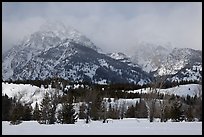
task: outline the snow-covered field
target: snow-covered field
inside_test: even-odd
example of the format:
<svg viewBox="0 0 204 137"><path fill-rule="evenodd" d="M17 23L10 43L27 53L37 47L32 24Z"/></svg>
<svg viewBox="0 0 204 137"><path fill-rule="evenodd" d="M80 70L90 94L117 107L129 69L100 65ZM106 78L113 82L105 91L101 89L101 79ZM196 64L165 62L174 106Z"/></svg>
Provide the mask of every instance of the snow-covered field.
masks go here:
<svg viewBox="0 0 204 137"><path fill-rule="evenodd" d="M25 121L19 125L10 125L9 122L5 121L2 122L2 135L202 135L202 122L152 122L150 123L147 119L125 118L127 119L119 120L115 120L111 121L108 123L102 123L102 121L92 121L88 124L84 124L84 120L79 120L74 124L63 124L45 125L39 124L35 121Z"/></svg>

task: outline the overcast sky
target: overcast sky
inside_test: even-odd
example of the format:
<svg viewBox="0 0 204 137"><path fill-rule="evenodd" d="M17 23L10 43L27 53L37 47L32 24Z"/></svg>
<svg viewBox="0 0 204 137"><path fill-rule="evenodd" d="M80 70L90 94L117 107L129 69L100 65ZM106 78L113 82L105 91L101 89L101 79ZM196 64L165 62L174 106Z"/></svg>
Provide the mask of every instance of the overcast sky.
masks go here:
<svg viewBox="0 0 204 137"><path fill-rule="evenodd" d="M36 31L45 20L57 20L62 22L66 25L71 26L89 38L99 47L106 52L123 52L127 54L132 51L142 42L165 45L166 43L170 43L174 47L185 47L202 50L202 2L155 2L151 3L147 2L104 2L106 3L98 2L65 2L67 3L59 2L7 2L9 3L3 2L2 7L2 50L3 52L7 50L24 37Z"/></svg>

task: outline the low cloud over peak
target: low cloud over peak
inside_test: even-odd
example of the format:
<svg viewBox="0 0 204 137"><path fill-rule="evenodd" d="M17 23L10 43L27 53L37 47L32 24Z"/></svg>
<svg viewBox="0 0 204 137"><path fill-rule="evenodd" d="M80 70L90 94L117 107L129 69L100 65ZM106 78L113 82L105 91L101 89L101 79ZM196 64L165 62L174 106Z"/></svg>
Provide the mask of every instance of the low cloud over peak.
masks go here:
<svg viewBox="0 0 204 137"><path fill-rule="evenodd" d="M2 22L2 28L3 52L9 49L25 36L30 34L37 30L46 20L56 20L62 22L67 26L71 26L76 29L89 38L99 47L103 50L109 52L122 52L129 53L133 48L138 46L142 42L165 44L169 42L175 47L186 47L196 49L202 49L202 2L189 2L187 3L183 2L179 3L177 2L161 3L123 2L116 2L118 3L110 2L105 3L103 2L81 2L77 3L73 2L60 3L54 2L33 2L29 3L19 2L14 3L10 2L8 3L4 2L2 11L3 15Z"/></svg>

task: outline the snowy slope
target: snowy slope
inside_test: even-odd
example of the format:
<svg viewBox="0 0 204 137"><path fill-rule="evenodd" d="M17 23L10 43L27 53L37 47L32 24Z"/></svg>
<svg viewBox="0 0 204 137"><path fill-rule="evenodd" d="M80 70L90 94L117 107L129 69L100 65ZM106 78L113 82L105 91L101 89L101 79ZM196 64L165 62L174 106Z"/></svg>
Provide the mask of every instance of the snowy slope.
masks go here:
<svg viewBox="0 0 204 137"><path fill-rule="evenodd" d="M51 93L55 92L55 89L54 89L49 86L49 87L45 89L43 86L40 88L36 86L33 86L29 84L14 84L10 83L10 84L2 82L2 95L8 95L8 97L17 97L15 98L20 99L19 101L23 103L29 103L34 109L34 107L37 101L38 104L42 101L43 97L46 92ZM62 93L60 90L59 94L61 95Z"/></svg>
<svg viewBox="0 0 204 137"><path fill-rule="evenodd" d="M165 57L163 62L158 71L159 76L160 75L171 74L175 74L181 70L182 69L188 67L193 70L194 70L194 65L202 65L202 55L201 51L195 50L188 48L174 48L170 54L169 54Z"/></svg>
<svg viewBox="0 0 204 137"><path fill-rule="evenodd" d="M202 95L202 85L196 84L189 84L185 85L180 85L175 87L164 89L158 89L157 91L161 93L168 94L172 95L170 94L172 94L180 96L182 96L186 97L187 95L192 96L192 97L196 95L198 96ZM145 88L147 89L131 90L126 92L139 93L147 93L151 92L150 89L151 88Z"/></svg>
<svg viewBox="0 0 204 137"><path fill-rule="evenodd" d="M127 63L129 66L137 67L141 67L136 63L133 63L132 59L131 61L131 56L128 56L123 53L119 52L120 53L108 53L107 55L112 58L121 62Z"/></svg>

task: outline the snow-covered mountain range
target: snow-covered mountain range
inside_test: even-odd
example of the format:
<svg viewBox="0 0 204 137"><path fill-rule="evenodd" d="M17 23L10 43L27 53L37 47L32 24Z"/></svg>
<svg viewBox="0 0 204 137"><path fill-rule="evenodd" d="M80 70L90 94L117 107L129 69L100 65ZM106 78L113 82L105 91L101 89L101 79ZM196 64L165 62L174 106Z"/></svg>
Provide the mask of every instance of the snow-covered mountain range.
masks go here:
<svg viewBox="0 0 204 137"><path fill-rule="evenodd" d="M71 28L66 28L60 24L48 24L47 26L32 34L25 40L21 44L17 45L6 53L3 56L2 68L3 80L14 79L12 80L23 79L44 79L50 77L56 76L61 77L65 79L76 81L85 81L97 83L112 83L116 82L123 83L128 83L130 82L143 84L151 81L150 80L148 73L144 72L141 68L135 65L131 65L126 62L119 61L105 54L98 52L98 49L88 38L77 31Z"/></svg>
<svg viewBox="0 0 204 137"><path fill-rule="evenodd" d="M191 49L166 48L163 46L152 46L145 44L139 47L142 49L135 49L135 54L131 56L128 56L123 53L102 53L98 47L87 37L71 27L66 27L61 23L49 23L42 25L40 29L23 40L11 49L3 54L2 59L2 79L6 80L10 79L14 80L21 79L43 79L56 76L69 80L76 81L84 81L102 84L111 83L133 83L142 84L151 82L152 78L160 75L171 74L172 76L172 80L202 80L202 53L203 52Z"/></svg>
<svg viewBox="0 0 204 137"><path fill-rule="evenodd" d="M196 80L201 81L202 79L202 51L188 48L173 48L170 44L163 46L159 45L155 45L146 43L146 44L143 43L136 51L131 57L132 62L139 64L139 66L141 66L143 70L154 75L154 77L160 76L169 75L169 79L170 81L191 80Z"/></svg>

